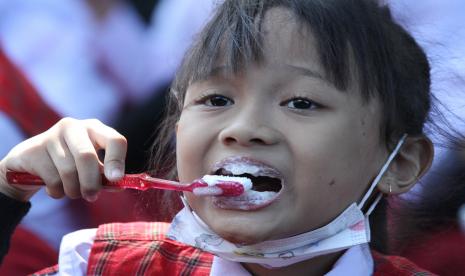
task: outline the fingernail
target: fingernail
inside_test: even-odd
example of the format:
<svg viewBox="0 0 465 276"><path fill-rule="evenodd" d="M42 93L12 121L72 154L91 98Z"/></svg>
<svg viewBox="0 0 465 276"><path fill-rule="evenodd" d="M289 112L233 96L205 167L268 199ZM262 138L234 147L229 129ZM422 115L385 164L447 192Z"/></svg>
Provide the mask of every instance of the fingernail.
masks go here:
<svg viewBox="0 0 465 276"><path fill-rule="evenodd" d="M123 177L123 173L122 170L116 167L117 168L105 168L105 175L109 180L113 180L111 181L117 180Z"/></svg>
<svg viewBox="0 0 465 276"><path fill-rule="evenodd" d="M94 195L87 195L86 194L85 199L90 202L95 202L97 200L98 196L97 194L92 194Z"/></svg>
<svg viewBox="0 0 465 276"><path fill-rule="evenodd" d="M114 179L118 179L124 176L123 175L123 174L121 170L117 169L112 169L110 175L111 178Z"/></svg>

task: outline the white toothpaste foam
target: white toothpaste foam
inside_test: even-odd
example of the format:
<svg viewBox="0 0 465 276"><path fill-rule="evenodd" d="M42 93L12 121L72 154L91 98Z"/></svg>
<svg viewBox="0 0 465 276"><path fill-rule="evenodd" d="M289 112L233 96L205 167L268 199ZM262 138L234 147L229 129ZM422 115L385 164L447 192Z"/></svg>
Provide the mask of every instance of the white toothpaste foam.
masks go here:
<svg viewBox="0 0 465 276"><path fill-rule="evenodd" d="M252 175L253 175L257 174L260 170L261 168L255 165L253 165L245 163L230 163L232 164L228 164L224 165L224 169L228 170L230 172L235 175L243 174L244 173L248 173Z"/></svg>
<svg viewBox="0 0 465 276"><path fill-rule="evenodd" d="M249 178L243 177L236 177L217 175L206 175L201 179L204 181L210 186L214 186L219 183L217 182L224 181L230 181L239 183L244 187L244 191L249 191L252 187L252 182Z"/></svg>
<svg viewBox="0 0 465 276"><path fill-rule="evenodd" d="M224 192L223 191L221 188L214 186L208 186L206 187L198 187L193 189L193 194L197 196L215 196L220 195Z"/></svg>
<svg viewBox="0 0 465 276"><path fill-rule="evenodd" d="M236 197L221 197L216 199L216 204L221 207L226 208L231 208L241 210L249 210L256 206L264 204L272 200L277 196L277 192L261 192L250 190L240 196Z"/></svg>

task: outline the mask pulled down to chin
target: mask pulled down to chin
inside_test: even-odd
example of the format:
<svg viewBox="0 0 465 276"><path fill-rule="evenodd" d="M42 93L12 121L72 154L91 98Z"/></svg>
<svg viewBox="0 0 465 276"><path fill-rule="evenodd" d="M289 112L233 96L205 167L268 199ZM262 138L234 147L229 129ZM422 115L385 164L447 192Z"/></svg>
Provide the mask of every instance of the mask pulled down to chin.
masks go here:
<svg viewBox="0 0 465 276"><path fill-rule="evenodd" d="M383 195L378 195L365 214L361 212L376 187L405 140L405 134L390 155L359 204L355 203L350 204L343 212L328 224L320 228L298 235L282 239L266 241L246 246L232 243L222 238L211 230L195 213L184 198L181 198L185 206L175 217L167 234L169 238L204 250L224 259L236 262L257 263L269 268L275 268L284 267L319 256L347 249L353 246L368 243L370 239L370 230L368 218L371 213Z"/></svg>

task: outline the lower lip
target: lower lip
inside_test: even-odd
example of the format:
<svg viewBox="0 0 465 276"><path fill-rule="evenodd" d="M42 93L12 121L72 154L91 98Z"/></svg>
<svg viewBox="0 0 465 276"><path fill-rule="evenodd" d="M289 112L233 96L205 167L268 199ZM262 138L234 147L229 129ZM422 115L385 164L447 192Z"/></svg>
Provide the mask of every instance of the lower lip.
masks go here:
<svg viewBox="0 0 465 276"><path fill-rule="evenodd" d="M213 204L218 208L230 210L234 210L251 211L260 209L265 207L276 201L281 193L279 192L260 192L249 190L243 195L235 197L227 197L219 196L213 197Z"/></svg>

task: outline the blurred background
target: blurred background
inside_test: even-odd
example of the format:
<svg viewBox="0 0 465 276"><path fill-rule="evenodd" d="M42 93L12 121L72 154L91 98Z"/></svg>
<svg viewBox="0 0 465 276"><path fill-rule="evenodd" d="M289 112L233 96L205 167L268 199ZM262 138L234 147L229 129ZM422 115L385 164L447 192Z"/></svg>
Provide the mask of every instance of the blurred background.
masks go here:
<svg viewBox="0 0 465 276"><path fill-rule="evenodd" d="M164 97L182 56L201 27L208 19L215 5L214 0L0 0L0 159L16 144L47 129L62 117L85 118L96 118L115 128L128 138L129 144L126 169L128 174L145 171L148 154L164 105ZM152 207L160 196L157 192L141 193L134 192L104 193L95 204L89 204L82 200L52 200L42 190L31 200L33 206L14 235L11 248L0 269L0 275L24 275L56 263L59 244L62 236L74 230L112 221L157 220L169 220L166 216Z"/></svg>
<svg viewBox="0 0 465 276"><path fill-rule="evenodd" d="M127 137L129 144L126 168L128 173L142 172L146 169L149 148L154 139L170 83L186 49L208 18L220 0L0 0L0 159L18 142L47 129L62 117L96 118L115 128ZM458 271L465 271L465 240L460 225L460 209L465 201L465 153L453 148L436 147L437 153L432 172L426 176L419 187L400 200L392 200L393 211L390 215L391 253L407 256L423 267L442 275L454 275ZM32 199L33 207L16 232L9 252L0 269L0 275L24 275L56 263L58 248L62 235L83 227L94 227L104 222L143 220L170 220L156 209L154 203L161 196L155 192L145 193L128 192L105 194L93 205L80 200L52 200L42 191ZM441 110L448 119L441 124L445 129L452 127L465 134L465 19L462 14L465 10L465 2L460 0L390 0L385 2L390 5L395 19L413 35L426 51L432 66L432 91L443 104ZM436 145L448 143L440 134L433 137Z"/></svg>
<svg viewBox="0 0 465 276"><path fill-rule="evenodd" d="M465 18L462 14L465 10L465 0L447 0L443 1L431 0L418 1L410 0L387 0L396 21L410 32L426 52L431 65L432 93L437 98L438 110L433 110L432 118L438 126L429 125L428 133L435 145L435 158L431 170L412 191L401 198L392 197L390 217L390 254L405 256L420 266L440 275L461 275L465 273L465 241L464 230L461 226L465 220L463 209L465 197L465 142L447 136L455 132L463 136L465 131Z"/></svg>

